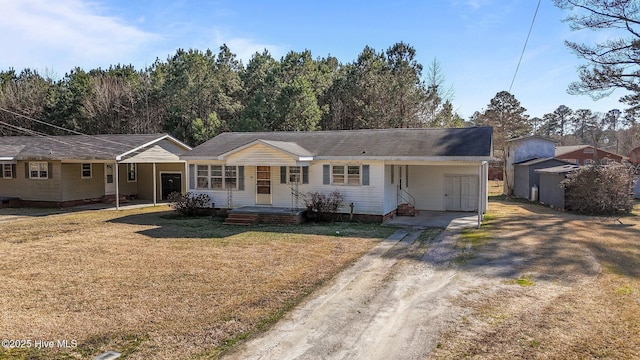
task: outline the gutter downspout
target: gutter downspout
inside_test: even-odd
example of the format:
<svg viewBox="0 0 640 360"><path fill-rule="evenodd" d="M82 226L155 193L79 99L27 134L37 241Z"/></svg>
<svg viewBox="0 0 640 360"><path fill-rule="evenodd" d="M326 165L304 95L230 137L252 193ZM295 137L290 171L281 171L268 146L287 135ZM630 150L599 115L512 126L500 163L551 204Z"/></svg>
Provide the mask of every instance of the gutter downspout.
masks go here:
<svg viewBox="0 0 640 360"><path fill-rule="evenodd" d="M478 192L478 201L477 205L478 211L478 219L477 228L480 229L482 220L482 210L484 205L483 201L482 190L483 186L482 185L484 181L482 175L483 171L483 165L482 162L479 166L478 171L478 187L479 185Z"/></svg>

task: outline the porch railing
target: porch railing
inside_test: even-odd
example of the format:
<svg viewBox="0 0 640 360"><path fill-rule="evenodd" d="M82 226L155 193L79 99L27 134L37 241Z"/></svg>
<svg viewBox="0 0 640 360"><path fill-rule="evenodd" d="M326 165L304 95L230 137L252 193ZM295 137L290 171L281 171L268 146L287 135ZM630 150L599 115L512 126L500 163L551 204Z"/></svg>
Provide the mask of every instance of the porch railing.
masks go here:
<svg viewBox="0 0 640 360"><path fill-rule="evenodd" d="M399 205L405 203L409 204L412 208L415 208L415 197L413 196L405 190L401 189L400 186L397 186L397 205Z"/></svg>

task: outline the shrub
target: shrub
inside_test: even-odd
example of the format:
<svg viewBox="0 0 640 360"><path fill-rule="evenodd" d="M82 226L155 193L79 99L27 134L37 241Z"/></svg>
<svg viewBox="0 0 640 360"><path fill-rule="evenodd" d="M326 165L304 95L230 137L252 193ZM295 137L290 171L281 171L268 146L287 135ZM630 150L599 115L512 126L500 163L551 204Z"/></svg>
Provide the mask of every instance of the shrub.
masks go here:
<svg viewBox="0 0 640 360"><path fill-rule="evenodd" d="M583 167L570 174L561 183L565 190L565 206L569 210L584 214L601 215L616 214L621 212L630 213L633 208L633 181L634 167L617 163L611 163L607 165L596 164Z"/></svg>
<svg viewBox="0 0 640 360"><path fill-rule="evenodd" d="M168 199L171 208L186 216L193 216L201 214L203 209L208 208L210 201L210 197L206 194L195 194L187 192L186 194L183 194L176 192L169 194Z"/></svg>
<svg viewBox="0 0 640 360"><path fill-rule="evenodd" d="M345 198L343 194L336 190L327 195L317 192L310 192L303 195L305 206L313 212L316 213L323 214L336 213L339 208L341 207L344 202Z"/></svg>

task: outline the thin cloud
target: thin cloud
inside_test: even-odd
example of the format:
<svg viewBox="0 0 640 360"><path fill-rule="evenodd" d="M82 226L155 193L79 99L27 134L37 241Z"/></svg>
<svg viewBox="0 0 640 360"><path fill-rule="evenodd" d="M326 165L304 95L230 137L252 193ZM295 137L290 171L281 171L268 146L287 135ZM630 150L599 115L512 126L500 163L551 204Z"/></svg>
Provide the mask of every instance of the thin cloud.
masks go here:
<svg viewBox="0 0 640 360"><path fill-rule="evenodd" d="M77 65L83 64L98 67L121 62L128 58L146 43L156 40L157 36L126 24L117 18L100 14L100 9L80 0L51 1L47 0L0 0L0 6L3 10L3 20L0 24L0 31L11 36L4 36L0 42L2 48L13 50L5 53L0 61L0 67L6 68L18 65L37 68L49 67L59 71L66 71Z"/></svg>

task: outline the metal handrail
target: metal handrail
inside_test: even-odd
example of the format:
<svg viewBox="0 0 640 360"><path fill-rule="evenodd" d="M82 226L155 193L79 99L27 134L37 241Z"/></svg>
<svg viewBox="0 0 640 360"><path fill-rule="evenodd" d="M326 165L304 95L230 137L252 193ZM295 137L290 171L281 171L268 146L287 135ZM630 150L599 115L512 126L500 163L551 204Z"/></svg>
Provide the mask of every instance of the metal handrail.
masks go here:
<svg viewBox="0 0 640 360"><path fill-rule="evenodd" d="M400 205L402 200L407 203L408 203L413 207L415 208L415 197L413 196L405 190L401 189L400 186L397 186L397 205Z"/></svg>

